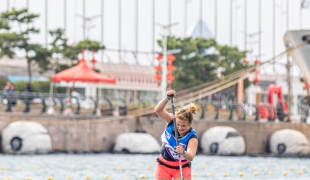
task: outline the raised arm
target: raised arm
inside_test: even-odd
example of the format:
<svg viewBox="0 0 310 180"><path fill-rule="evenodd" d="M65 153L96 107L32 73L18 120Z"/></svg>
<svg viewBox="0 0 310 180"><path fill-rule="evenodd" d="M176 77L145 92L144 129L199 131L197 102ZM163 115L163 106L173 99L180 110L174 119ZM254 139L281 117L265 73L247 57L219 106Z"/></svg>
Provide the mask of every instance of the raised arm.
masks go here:
<svg viewBox="0 0 310 180"><path fill-rule="evenodd" d="M156 106L155 109L154 109L158 116L163 120L168 123L170 123L172 121L173 117L172 113L167 112L165 109L166 106L169 101L169 99L167 98L162 99ZM171 96L175 96L175 91L173 90L169 90L171 91L167 91L166 96L167 94L167 97Z"/></svg>

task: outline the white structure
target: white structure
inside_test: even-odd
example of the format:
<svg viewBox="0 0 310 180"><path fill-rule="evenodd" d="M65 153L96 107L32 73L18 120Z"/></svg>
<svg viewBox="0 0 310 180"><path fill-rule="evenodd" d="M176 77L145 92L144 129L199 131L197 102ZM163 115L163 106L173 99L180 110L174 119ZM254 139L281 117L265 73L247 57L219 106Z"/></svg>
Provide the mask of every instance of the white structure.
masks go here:
<svg viewBox="0 0 310 180"><path fill-rule="evenodd" d="M288 89L287 80L287 76L282 74L275 75L259 74L259 76L260 82L256 85L251 84L245 91L246 96L245 98L247 103L250 104L256 104L260 102L268 102L267 98L268 92L268 87L271 83L272 84L282 87L282 90L284 98L287 102ZM292 88L292 96L291 111L292 115L291 118L295 120L300 120L302 112L301 113L302 107L302 105L303 97L307 94L305 90L303 89L304 83L300 81L300 77L293 77L292 80L293 87ZM277 96L278 95L274 94L274 103L277 103Z"/></svg>
<svg viewBox="0 0 310 180"><path fill-rule="evenodd" d="M202 152L206 154L215 154L228 155L232 154L239 155L244 153L245 151L245 147L246 147L244 139L239 132L235 129L231 127L225 126L217 126L211 128L204 132L201 138L201 144Z"/></svg>
<svg viewBox="0 0 310 180"><path fill-rule="evenodd" d="M271 135L270 142L270 149L271 153L280 154L309 154L309 148L310 150L309 142L306 136L300 132L296 130L290 129L282 129L284 130L279 130L275 132Z"/></svg>
<svg viewBox="0 0 310 180"><path fill-rule="evenodd" d="M156 153L161 151L161 148L159 144L155 138L149 134L145 133L124 133L119 135L116 139L114 147L114 152L134 153Z"/></svg>
<svg viewBox="0 0 310 180"><path fill-rule="evenodd" d="M67 83L65 82L55 83L56 87L57 86L80 88L83 90L81 94L87 97L98 95L105 96L119 97L124 99L127 102L131 102L135 101L139 98L140 99L146 98L153 99L160 97L161 90L159 85L156 81L154 77L156 73L154 67L150 66L132 65L123 63L119 64L96 62L96 69L99 69L101 74L112 77L116 79L116 84L94 83L81 83L83 82ZM0 59L0 77L7 77L11 76L16 78L13 79L20 80L25 80L28 76L26 59L24 58L15 57L14 59L10 59L5 56ZM37 67L33 67L32 72L34 76L41 76L46 78L46 79L52 76L55 72L49 71L42 75L38 73ZM90 67L92 67L92 63L87 62ZM22 79L15 79L19 77L22 77ZM89 102L93 105L93 100Z"/></svg>
<svg viewBox="0 0 310 180"><path fill-rule="evenodd" d="M25 58L18 57L14 57L13 60L6 56L2 56L4 57L0 58L0 77L8 77L9 80L13 81L24 80L28 81L27 61ZM36 65L31 67L32 69L32 76L36 79L44 80L48 79L49 76L53 75L53 72L50 70L42 74L39 73L38 68Z"/></svg>
<svg viewBox="0 0 310 180"><path fill-rule="evenodd" d="M36 153L46 153L52 150L51 138L48 133L48 132L45 127L38 123L34 122L17 121L12 123L11 123L6 127L3 129L2 136L2 143L3 151L6 153L31 154Z"/></svg>
<svg viewBox="0 0 310 180"><path fill-rule="evenodd" d="M191 25L188 29L186 33L186 36L190 37L195 38L201 37L206 39L210 39L214 38L211 32L206 24L203 20L198 20L197 22Z"/></svg>
<svg viewBox="0 0 310 180"><path fill-rule="evenodd" d="M94 83L88 83L78 82L72 83L60 82L59 85L69 87L81 88L85 89L84 95L87 97L92 96L93 98L96 94L101 96L118 97L123 98L127 102L132 102L139 98L148 98L153 99L160 95L161 91L160 87L157 83L154 77L156 73L154 66L145 66L124 64L102 63L97 63L96 68L100 70L100 73L106 76L111 77L116 79L116 84ZM89 64L90 68L92 66Z"/></svg>

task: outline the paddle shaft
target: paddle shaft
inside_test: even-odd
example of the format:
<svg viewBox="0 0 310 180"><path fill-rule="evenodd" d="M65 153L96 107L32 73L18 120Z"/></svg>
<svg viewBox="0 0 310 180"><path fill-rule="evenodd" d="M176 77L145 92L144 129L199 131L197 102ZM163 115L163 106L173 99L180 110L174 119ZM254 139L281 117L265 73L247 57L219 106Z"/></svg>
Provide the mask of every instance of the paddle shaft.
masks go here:
<svg viewBox="0 0 310 180"><path fill-rule="evenodd" d="M179 145L178 138L178 132L176 123L175 112L173 97L174 96L170 96L171 103L172 107L173 120L175 131L175 135L176 143L177 147ZM181 179L184 180L184 178L182 168L182 164L181 160L180 153L178 153L179 168L180 168Z"/></svg>

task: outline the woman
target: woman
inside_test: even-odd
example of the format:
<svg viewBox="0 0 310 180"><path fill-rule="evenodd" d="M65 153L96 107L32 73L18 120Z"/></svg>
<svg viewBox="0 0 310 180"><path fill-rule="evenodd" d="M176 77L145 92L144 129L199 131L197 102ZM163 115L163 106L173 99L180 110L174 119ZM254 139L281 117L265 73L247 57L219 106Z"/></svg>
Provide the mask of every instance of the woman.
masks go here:
<svg viewBox="0 0 310 180"><path fill-rule="evenodd" d="M8 82L7 80L6 85L4 88L5 91L9 92L14 91L14 87L12 83L9 81Z"/></svg>
<svg viewBox="0 0 310 180"><path fill-rule="evenodd" d="M176 96L175 90L171 90L166 93L167 97L159 102L155 107L155 111L159 117L167 123L167 127L161 137L162 141L162 151L160 155L157 160L154 176L156 180L171 180L172 178L175 180L181 180L181 176L179 166L178 158L178 154L180 154L182 162L182 168L184 180L191 180L191 162L196 154L198 143L196 132L191 126L193 121L193 116L198 108L194 104L190 104L177 111L176 116L176 124L178 132L179 139L179 145L176 146L176 140L174 136L174 131L173 114L166 112L165 107L169 101L171 96Z"/></svg>

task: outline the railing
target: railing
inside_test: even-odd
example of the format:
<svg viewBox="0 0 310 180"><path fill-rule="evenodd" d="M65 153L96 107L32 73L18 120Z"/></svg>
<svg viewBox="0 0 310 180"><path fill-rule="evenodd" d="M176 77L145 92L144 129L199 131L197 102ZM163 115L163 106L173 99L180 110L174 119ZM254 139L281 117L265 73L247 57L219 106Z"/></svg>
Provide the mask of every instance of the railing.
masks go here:
<svg viewBox="0 0 310 180"><path fill-rule="evenodd" d="M8 91L10 92L4 91L0 91L0 106L6 105L5 111L8 112L18 111L22 108L24 113L28 113L31 112L31 109L40 109L40 113L47 113L47 107L53 107L59 113L64 113L65 109L69 107L74 110L74 114L81 114L81 108L88 110L92 108L92 115L96 112L94 109L98 108L99 102L103 107L105 103L112 109L112 101L116 99L112 97L106 98L108 97L100 97L92 98L94 97L77 96L73 96L64 94L60 94L54 93L55 94L44 93L30 92ZM124 105L124 100L122 100Z"/></svg>
<svg viewBox="0 0 310 180"><path fill-rule="evenodd" d="M50 114L49 109L53 108L53 112L57 114L66 114L68 109L71 109L71 114L80 115L103 116L121 116L130 115L138 109L153 109L159 100L148 98L141 98L134 102L136 103L127 104L125 100L119 97L95 96L97 97L75 96L55 93L53 94L45 93L12 91L8 92L4 91L0 91L0 111L11 112L18 112L43 114L44 113ZM254 104L246 104L223 101L216 101L198 100L194 102L199 108L199 113L195 116L195 120L215 120L213 121L223 120L234 121L232 120L243 121L257 121L263 119L270 121L278 119L282 122L285 116L279 108L280 107L274 107L266 103ZM306 119L309 115L309 106L301 106L303 114L303 119ZM149 116L156 116L156 113L146 115Z"/></svg>

